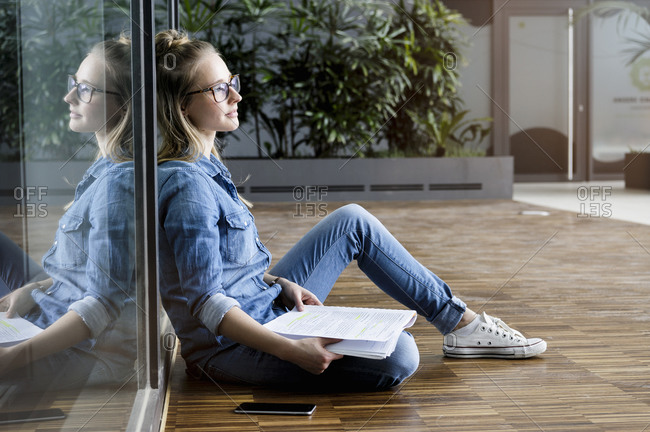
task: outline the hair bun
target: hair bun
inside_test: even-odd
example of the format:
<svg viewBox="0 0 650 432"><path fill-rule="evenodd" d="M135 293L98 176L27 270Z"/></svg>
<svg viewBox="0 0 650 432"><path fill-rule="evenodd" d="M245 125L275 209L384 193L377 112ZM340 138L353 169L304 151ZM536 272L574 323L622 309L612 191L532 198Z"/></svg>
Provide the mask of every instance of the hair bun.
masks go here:
<svg viewBox="0 0 650 432"><path fill-rule="evenodd" d="M160 32L156 36L155 41L156 53L157 57L164 56L175 51L180 47L190 41L186 33L173 29Z"/></svg>

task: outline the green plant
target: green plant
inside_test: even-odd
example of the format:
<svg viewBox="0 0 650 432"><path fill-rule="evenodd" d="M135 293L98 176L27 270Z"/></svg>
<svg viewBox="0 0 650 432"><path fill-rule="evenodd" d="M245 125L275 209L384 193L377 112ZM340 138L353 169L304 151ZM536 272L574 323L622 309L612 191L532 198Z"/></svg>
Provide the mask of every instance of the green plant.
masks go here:
<svg viewBox="0 0 650 432"><path fill-rule="evenodd" d="M432 138L432 143L435 143L436 156L456 157L475 156L484 156L486 152L478 146L491 130L492 127L483 125L482 123L489 123L492 119L486 118L463 120L470 111L464 110L453 114L446 112L442 112L439 116L435 116L430 110L426 117L418 116L413 120L426 130L426 135Z"/></svg>
<svg viewBox="0 0 650 432"><path fill-rule="evenodd" d="M291 122L289 132L293 150L305 143L317 157L330 157L345 154L357 154L371 149L374 137L394 110L396 104L408 83L402 68L386 56L393 45L399 42L399 36L403 29L392 27L389 12L380 4L356 0L340 2L324 2L313 0L304 0L291 4L288 15L289 27L282 39L284 50L289 53L270 82L281 91L275 101L281 103L280 109Z"/></svg>
<svg viewBox="0 0 650 432"><path fill-rule="evenodd" d="M225 57L230 69L236 73L240 73L243 85L242 95L247 102L239 106L239 117L243 130L252 125L249 131L251 138L256 144L261 142L260 132L264 127L264 106L270 95L263 81L267 73L267 65L273 62L277 50L272 33L273 23L285 7L285 2L280 0L243 0L236 2L225 0L182 0L181 5L181 27L196 37L212 42ZM258 144L258 157L264 156L263 147ZM220 138L225 137L220 133Z"/></svg>
<svg viewBox="0 0 650 432"><path fill-rule="evenodd" d="M216 45L225 56L231 69L242 74L244 103L240 105L241 130L266 153L275 157L313 156L322 157L378 155L381 142L388 141L390 153L411 156L444 155L476 147L474 141L483 139L489 131L483 124L487 119L465 120L461 100L457 93L458 75L454 68L444 67L449 55L455 55L460 33L455 26L463 21L460 15L447 9L438 1L416 0L408 13L404 2L352 0L334 1L308 0L244 0L236 4L221 0L183 0L181 26ZM446 142L437 142L444 134Z"/></svg>
<svg viewBox="0 0 650 432"><path fill-rule="evenodd" d="M66 83L66 75L74 72L79 64L94 42L99 41L102 37L98 5L76 0L49 2L29 0L21 3L21 43L22 115L22 134L24 141L24 156L30 158L69 157L79 149L79 135L70 131L67 125L67 109L63 98L67 92Z"/></svg>
<svg viewBox="0 0 650 432"><path fill-rule="evenodd" d="M641 149L628 146L628 150L627 153L634 154L646 153L650 153L650 144L645 147Z"/></svg>
<svg viewBox="0 0 650 432"><path fill-rule="evenodd" d="M227 0L179 0L179 7L180 23L183 29L191 33L197 34L202 33L206 38L211 40L213 36L213 30L212 19L215 17L221 17L222 13L227 12L229 8Z"/></svg>
<svg viewBox="0 0 650 432"><path fill-rule="evenodd" d="M264 155L261 144L261 137L262 121L266 125L264 110L266 103L270 100L271 96L264 82L268 73L268 65L272 63L277 54L277 49L271 29L274 27L271 23L275 21L284 7L284 3L276 0L241 0L232 9L232 14L226 21L226 27L238 34L248 36L244 38L232 38L230 34L226 35L222 32L219 38L219 46L228 52L229 62L246 74L246 102L242 107L242 122L252 115L253 129L259 157Z"/></svg>
<svg viewBox="0 0 650 432"><path fill-rule="evenodd" d="M459 53L458 46L463 39L458 26L464 22L461 15L447 8L438 0L413 0L410 10L404 0L394 3L395 25L405 27L409 30L403 35L403 43L394 45L393 61L403 64L411 84L399 103L400 109L385 128L390 153L411 156L443 156L453 154L458 155L462 149L477 149L480 142L490 133L490 128L482 124L491 120L486 118L465 121L467 111L462 109L463 102L458 94L459 78L457 67L463 60ZM471 155L476 151L467 150Z"/></svg>
<svg viewBox="0 0 650 432"><path fill-rule="evenodd" d="M590 14L603 18L608 18L618 16L619 23L623 28L627 25L629 18L633 16L643 20L650 25L650 9L631 2L623 1L603 1L594 4L580 11L577 17L580 18ZM633 63L642 56L650 51L650 34L639 34L638 39L628 38L629 42L633 43L637 47L626 50L630 57L627 64L629 65Z"/></svg>
<svg viewBox="0 0 650 432"><path fill-rule="evenodd" d="M17 15L16 7L5 7L0 10L0 36L0 50L3 56L3 61L0 65L0 114L2 121L0 128L0 160L18 160L20 156L19 141L19 113L18 60Z"/></svg>
<svg viewBox="0 0 650 432"><path fill-rule="evenodd" d="M58 0L45 2L41 0L24 0L11 7L5 8L0 13L0 41L4 60L0 66L2 121L0 128L0 148L4 159L17 160L21 157L29 159L66 159L70 157L93 158L95 147L84 145L93 139L89 136L81 136L68 129L68 110L63 98L67 92L66 75L75 71L94 43L117 36L121 32L130 28L128 0L115 0L110 2L81 0ZM18 12L20 12L20 27L18 27Z"/></svg>

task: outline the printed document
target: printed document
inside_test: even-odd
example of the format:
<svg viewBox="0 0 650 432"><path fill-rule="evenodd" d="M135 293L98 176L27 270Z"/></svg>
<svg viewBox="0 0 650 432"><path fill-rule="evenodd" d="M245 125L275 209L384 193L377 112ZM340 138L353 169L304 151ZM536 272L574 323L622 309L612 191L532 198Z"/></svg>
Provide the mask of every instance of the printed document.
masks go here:
<svg viewBox="0 0 650 432"><path fill-rule="evenodd" d="M6 312L0 312L0 346L4 346L4 347L13 345L28 339L43 331L43 330L30 322L20 317L10 318L6 318Z"/></svg>
<svg viewBox="0 0 650 432"><path fill-rule="evenodd" d="M340 354L379 359L387 357L394 351L398 338L403 330L413 325L417 316L414 310L400 310L318 306L306 305L304 312L299 312L296 308L264 325L269 329L284 336L296 339L310 337L322 337L342 339L344 341L326 346L329 351Z"/></svg>

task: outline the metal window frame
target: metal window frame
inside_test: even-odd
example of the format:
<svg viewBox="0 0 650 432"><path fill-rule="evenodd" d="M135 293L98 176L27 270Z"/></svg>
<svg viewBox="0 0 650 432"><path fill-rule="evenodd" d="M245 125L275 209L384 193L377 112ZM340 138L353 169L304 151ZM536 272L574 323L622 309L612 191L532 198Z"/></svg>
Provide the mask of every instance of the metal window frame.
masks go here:
<svg viewBox="0 0 650 432"><path fill-rule="evenodd" d="M171 29L179 29L179 0L168 0L168 27Z"/></svg>
<svg viewBox="0 0 650 432"><path fill-rule="evenodd" d="M160 431L164 424L164 408L167 389L176 349L162 350L160 303L158 287L158 193L157 178L156 79L154 2L150 0L131 0L132 67L134 168L135 174L136 262L137 302L143 307L138 309L138 388L126 431ZM178 26L178 1L168 0L168 19L170 25Z"/></svg>
<svg viewBox="0 0 650 432"><path fill-rule="evenodd" d="M157 222L156 121L155 103L156 99L154 29L153 4L151 0L136 0L131 3L131 17L132 51L131 55L133 103L133 138L135 177L136 259L136 278L138 289L138 301L146 313L139 313L138 328L146 328L146 337L139 344L139 358L146 360L138 379L140 389L146 383L153 388L158 388L158 367L160 352L158 344L153 342L159 337L158 293Z"/></svg>

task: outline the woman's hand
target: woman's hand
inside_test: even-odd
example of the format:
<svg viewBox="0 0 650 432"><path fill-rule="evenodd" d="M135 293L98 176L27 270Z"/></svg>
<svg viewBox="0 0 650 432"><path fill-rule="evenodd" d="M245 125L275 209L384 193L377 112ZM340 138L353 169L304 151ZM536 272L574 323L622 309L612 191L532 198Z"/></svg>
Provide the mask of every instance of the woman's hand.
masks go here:
<svg viewBox="0 0 650 432"><path fill-rule="evenodd" d="M324 338L310 338L295 340L284 337L271 331L253 319L238 307L232 307L224 316L215 334L219 334L249 347L274 355L279 358L293 363L314 374L319 374L328 368L332 361L342 358L342 355L330 352L324 347L341 340Z"/></svg>
<svg viewBox="0 0 650 432"><path fill-rule="evenodd" d="M304 311L304 304L323 306L320 301L313 293L297 284L286 279L282 278L277 282L282 286L282 291L280 295L280 299L285 306L291 309L295 306L298 311Z"/></svg>
<svg viewBox="0 0 650 432"><path fill-rule="evenodd" d="M311 373L317 375L321 374L330 366L331 362L342 358L343 355L333 353L327 350L325 346L341 341L337 339L323 338L304 338L306 339L293 340L293 348L286 355L285 360L289 361L297 365Z"/></svg>
<svg viewBox="0 0 650 432"><path fill-rule="evenodd" d="M43 282L37 282L33 283L30 283L13 291L1 299L0 300L0 311L7 311L7 318L10 318L18 316L23 316L35 306L35 303L30 293L35 289L41 289L46 286Z"/></svg>

